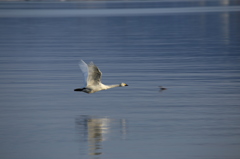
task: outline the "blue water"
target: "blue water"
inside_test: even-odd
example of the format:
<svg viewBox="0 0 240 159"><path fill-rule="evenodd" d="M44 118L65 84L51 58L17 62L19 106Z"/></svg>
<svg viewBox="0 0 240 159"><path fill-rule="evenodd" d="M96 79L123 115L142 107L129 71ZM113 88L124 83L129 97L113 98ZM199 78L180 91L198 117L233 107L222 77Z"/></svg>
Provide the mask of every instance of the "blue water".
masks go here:
<svg viewBox="0 0 240 159"><path fill-rule="evenodd" d="M25 2L0 3L0 125L0 157L6 159L16 159L20 158L29 159L63 159L67 158L76 159L137 159L156 158L179 159L238 159L240 155L240 90L240 39L239 2L226 0L218 1L211 1L129 2L63 2L59 3ZM102 83L107 84L117 84L123 82L128 83L128 87L116 88L91 94L72 91L76 88L84 86L83 77L78 66L80 58L87 62L93 61L103 73ZM160 91L158 86L164 86L168 90Z"/></svg>

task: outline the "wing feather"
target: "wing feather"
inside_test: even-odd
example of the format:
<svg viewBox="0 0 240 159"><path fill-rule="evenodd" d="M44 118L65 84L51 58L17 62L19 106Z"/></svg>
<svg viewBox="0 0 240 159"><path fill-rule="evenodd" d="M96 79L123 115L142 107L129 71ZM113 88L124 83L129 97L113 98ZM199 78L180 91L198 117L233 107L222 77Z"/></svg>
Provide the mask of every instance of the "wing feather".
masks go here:
<svg viewBox="0 0 240 159"><path fill-rule="evenodd" d="M79 65L80 68L83 74L84 78L85 85L89 84L88 83L88 79L89 73L88 65L82 60L80 60Z"/></svg>
<svg viewBox="0 0 240 159"><path fill-rule="evenodd" d="M97 84L101 83L101 79L102 73L98 67L92 62L89 64L88 65L88 76L87 85L99 85Z"/></svg>

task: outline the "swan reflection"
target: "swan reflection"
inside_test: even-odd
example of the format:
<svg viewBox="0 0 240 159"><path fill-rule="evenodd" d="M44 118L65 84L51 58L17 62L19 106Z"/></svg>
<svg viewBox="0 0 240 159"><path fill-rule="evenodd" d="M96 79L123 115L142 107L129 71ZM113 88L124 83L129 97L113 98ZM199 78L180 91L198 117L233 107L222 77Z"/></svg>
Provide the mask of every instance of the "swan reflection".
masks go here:
<svg viewBox="0 0 240 159"><path fill-rule="evenodd" d="M76 128L78 136L79 135L81 143L83 141L88 143L89 155L101 155L103 151L103 142L107 140L110 140L111 137L119 137L120 135L120 138L125 139L125 136L127 132L126 125L127 123L125 119L113 119L106 117L100 117L84 115L82 115L77 117L75 122L76 124Z"/></svg>

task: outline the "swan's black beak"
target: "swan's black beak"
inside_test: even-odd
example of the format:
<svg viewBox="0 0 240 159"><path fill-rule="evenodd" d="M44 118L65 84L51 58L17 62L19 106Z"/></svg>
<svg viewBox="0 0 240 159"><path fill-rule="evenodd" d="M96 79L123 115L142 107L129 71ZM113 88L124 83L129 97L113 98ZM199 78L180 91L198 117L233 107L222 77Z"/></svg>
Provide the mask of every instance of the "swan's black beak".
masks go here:
<svg viewBox="0 0 240 159"><path fill-rule="evenodd" d="M129 86L127 84L124 86Z"/></svg>

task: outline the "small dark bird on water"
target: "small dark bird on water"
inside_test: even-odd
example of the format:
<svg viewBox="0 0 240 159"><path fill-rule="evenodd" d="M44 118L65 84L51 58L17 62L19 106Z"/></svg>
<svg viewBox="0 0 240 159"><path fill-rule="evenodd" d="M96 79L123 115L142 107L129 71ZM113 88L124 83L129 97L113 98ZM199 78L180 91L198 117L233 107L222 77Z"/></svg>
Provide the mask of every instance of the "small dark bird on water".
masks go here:
<svg viewBox="0 0 240 159"><path fill-rule="evenodd" d="M159 85L160 91L167 90L167 88L160 86Z"/></svg>

